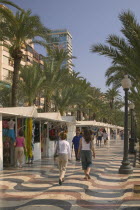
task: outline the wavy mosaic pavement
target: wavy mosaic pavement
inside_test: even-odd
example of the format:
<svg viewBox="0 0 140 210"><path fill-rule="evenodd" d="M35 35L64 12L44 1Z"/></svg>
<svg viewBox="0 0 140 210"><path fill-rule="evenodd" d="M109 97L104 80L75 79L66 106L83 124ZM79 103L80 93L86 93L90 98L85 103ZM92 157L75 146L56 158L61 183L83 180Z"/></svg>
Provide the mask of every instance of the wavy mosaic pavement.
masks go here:
<svg viewBox="0 0 140 210"><path fill-rule="evenodd" d="M140 209L140 194L136 194L133 192L134 186L140 184L140 168L134 168L133 174L127 175L118 174L118 170L121 164L122 158L122 149L123 141L111 141L110 145L96 148L96 157L91 173L91 180L85 181L83 178L83 173L81 169L81 163L77 162L73 160L68 166L65 181L62 186L58 186L58 171L57 164L51 159L44 159L41 161L36 161L33 165L27 166L21 169L17 169L11 168L0 173L0 209L5 210L12 210L19 209L17 210L27 209L25 210L45 209L58 210L62 209L66 210L73 209L79 210L88 209L111 210L120 209L118 210L127 209L134 210Z"/></svg>

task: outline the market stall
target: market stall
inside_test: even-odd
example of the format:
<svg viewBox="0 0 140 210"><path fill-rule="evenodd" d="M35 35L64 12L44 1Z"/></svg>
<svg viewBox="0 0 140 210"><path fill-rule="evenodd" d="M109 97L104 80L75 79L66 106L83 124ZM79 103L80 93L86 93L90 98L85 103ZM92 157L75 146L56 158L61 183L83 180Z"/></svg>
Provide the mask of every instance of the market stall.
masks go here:
<svg viewBox="0 0 140 210"><path fill-rule="evenodd" d="M59 134L62 130L67 132L68 140L71 144L72 139L75 134L76 126L76 122L74 117L69 116L61 117L60 113L37 113L37 110L35 106L31 107L18 107L4 108L0 108L0 170L3 170L3 165L8 166L14 166L14 146L15 136L17 136L19 129L23 128L26 142L26 146L27 150L25 156L25 162L32 163L32 160L38 160L44 157L52 157L54 153L55 143L59 138ZM9 126L10 124L13 130L11 135L9 138Z"/></svg>
<svg viewBox="0 0 140 210"><path fill-rule="evenodd" d="M41 127L42 132L41 139L41 149L42 157L52 157L54 154L54 150L56 142L59 140L59 134L61 131L65 131L67 134L67 139L70 143L71 144L72 139L75 133L76 128L76 124L75 117L70 116L62 117L59 112L51 112L49 113L38 113L38 118L36 119L41 121L39 122L44 122L43 127L41 123ZM43 128L44 126L44 130Z"/></svg>
<svg viewBox="0 0 140 210"><path fill-rule="evenodd" d="M24 130L25 134L26 145L27 147L26 158L28 158L32 153L32 148L31 144L32 140L32 119L37 117L37 111L35 106L31 107L16 107L0 108L0 170L2 170L4 165L5 167L14 166L14 147L15 137L17 136L19 129L20 129Z"/></svg>
<svg viewBox="0 0 140 210"><path fill-rule="evenodd" d="M116 133L116 139L118 139L118 135L117 135L119 132L119 131L124 129L124 128L119 126L106 123L100 122L98 122L94 120L95 121L76 121L76 128L80 130L81 132L82 130L82 128L88 128L92 130L95 130L96 127L97 130L103 128L101 129L105 129L108 134L108 138L109 140L113 138L112 137L111 133L113 130L115 134Z"/></svg>

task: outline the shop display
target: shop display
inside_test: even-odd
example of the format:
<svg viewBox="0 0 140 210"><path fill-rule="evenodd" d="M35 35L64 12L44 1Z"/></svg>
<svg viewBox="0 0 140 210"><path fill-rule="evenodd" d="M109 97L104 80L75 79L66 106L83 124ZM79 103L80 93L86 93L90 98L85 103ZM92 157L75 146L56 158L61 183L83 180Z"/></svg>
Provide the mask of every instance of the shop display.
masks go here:
<svg viewBox="0 0 140 210"><path fill-rule="evenodd" d="M33 141L32 136L33 122L31 118L27 118L25 122L25 134L26 150L26 155L25 153L26 159L26 163L32 163L33 161Z"/></svg>
<svg viewBox="0 0 140 210"><path fill-rule="evenodd" d="M5 166L9 166L14 164L14 146L13 146L15 139L15 121L12 119L8 120L10 119L6 119L2 121L3 131L3 165Z"/></svg>
<svg viewBox="0 0 140 210"><path fill-rule="evenodd" d="M8 129L9 127L8 135L12 140L14 143L15 139L15 129L14 131L15 121L13 119L10 119L9 123L8 121Z"/></svg>

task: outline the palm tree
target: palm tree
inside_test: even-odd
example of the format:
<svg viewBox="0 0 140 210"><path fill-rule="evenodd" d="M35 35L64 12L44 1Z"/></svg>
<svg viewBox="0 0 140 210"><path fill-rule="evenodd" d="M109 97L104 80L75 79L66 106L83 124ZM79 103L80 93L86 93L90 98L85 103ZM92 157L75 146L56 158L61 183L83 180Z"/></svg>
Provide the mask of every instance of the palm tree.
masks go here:
<svg viewBox="0 0 140 210"><path fill-rule="evenodd" d="M51 44L48 44L47 40L45 41L47 42L42 43L46 49L48 56L48 58L49 60L53 58L56 62L60 62L58 63L61 67L62 65L65 61L65 67L68 67L67 64L66 64L69 59L76 58L75 56L71 56L69 55L69 51L66 49L61 48L58 46L51 46ZM73 64L69 64L72 65L73 67ZM46 37L47 38L48 40L48 37Z"/></svg>
<svg viewBox="0 0 140 210"><path fill-rule="evenodd" d="M107 82L106 82L108 86L112 83L116 87L120 86L121 82L120 82L125 74L128 74L131 80L136 83L140 81L140 70L139 72L140 66L139 58L140 46L140 26L137 22L135 18L134 14L129 11L127 12L122 12L119 16L119 18L122 23L122 27L121 32L123 33L124 37L125 38L121 38L115 35L109 35L107 39L107 45L98 44L92 46L91 51L95 52L108 57L112 59L112 64L110 68L106 71Z"/></svg>
<svg viewBox="0 0 140 210"><path fill-rule="evenodd" d="M140 46L140 25L137 21L134 14L132 12L128 11L120 13L119 18L122 24L122 28L121 31L124 37L124 38L114 35L109 35L107 39L107 44L103 45L104 44L97 44L92 46L91 49L92 52L95 52L108 57L112 60L112 64L111 65L107 70L105 76L106 74L107 79L106 83L108 86L112 83L115 88L118 88L120 86L121 82L122 79L125 74L128 74L132 82L131 95L131 99L134 100L136 96L138 99L140 96L140 92L138 91L138 87L140 84L140 70L139 72L140 66L139 58ZM139 108L137 110L139 114L140 113ZM135 93L135 89L136 87L137 91Z"/></svg>
<svg viewBox="0 0 140 210"><path fill-rule="evenodd" d="M87 85L89 85L84 79L82 80L78 78L75 78L75 74L74 76L70 74L69 79L69 83L67 80L63 80L60 87L56 90L54 94L53 99L58 109L63 116L64 112L65 112L73 110L77 110L78 114L79 112L79 117L77 118L80 118L81 113L83 104L87 98L87 90L89 86ZM71 108L74 107L76 108Z"/></svg>
<svg viewBox="0 0 140 210"><path fill-rule="evenodd" d="M44 62L44 68L43 72L45 77L44 86L44 94L43 92L45 99L45 106L44 108L46 112L50 111L51 101L51 99L55 91L59 88L61 84L65 77L66 80L66 78L69 73L68 69L62 68L63 69L58 68L58 66L54 60L48 62Z"/></svg>
<svg viewBox="0 0 140 210"><path fill-rule="evenodd" d="M3 17L4 18L0 20L0 41L4 41L2 45L8 48L11 58L13 58L14 62L14 67L12 83L12 101L11 105L16 107L17 99L17 91L19 75L20 64L23 54L23 47L25 50L26 42L29 41L29 44L34 43L32 42L39 43L39 40L35 40L35 38L40 37L44 37L47 33L48 31L42 24L39 17L31 15L31 11L30 10L24 11L19 11L15 14L10 10L6 8L0 7L0 13Z"/></svg>
<svg viewBox="0 0 140 210"><path fill-rule="evenodd" d="M10 92L11 94L11 89L10 85L6 84L0 84L0 106L7 107L11 106L10 105L10 101L11 95Z"/></svg>
<svg viewBox="0 0 140 210"><path fill-rule="evenodd" d="M89 96L88 99L84 105L84 113L88 114L89 116L89 120L95 120L97 118L98 114L97 115L100 105L101 103L102 105L102 99L103 95L100 90L99 88L94 87L90 87L88 95Z"/></svg>
<svg viewBox="0 0 140 210"><path fill-rule="evenodd" d="M60 89L55 91L55 95L54 93L53 98L55 105L56 106L58 111L60 111L61 115L64 115L64 112L70 111L71 106L75 105L77 101L78 103L79 101L79 95L77 98L77 92L78 92L76 88L74 87L73 87L68 86L64 88L60 90Z"/></svg>
<svg viewBox="0 0 140 210"><path fill-rule="evenodd" d="M0 0L0 4L5 4L9 6L12 6L20 10L23 10L21 8L12 2L10 1L4 0Z"/></svg>
<svg viewBox="0 0 140 210"><path fill-rule="evenodd" d="M121 94L120 96L119 91L114 88L110 89L109 88L105 94L106 98L109 103L110 107L110 109L113 109L114 108L114 104L116 100L120 100L121 98Z"/></svg>
<svg viewBox="0 0 140 210"><path fill-rule="evenodd" d="M19 101L24 99L24 102L27 102L29 106L33 105L34 101L39 94L39 93L42 89L43 83L45 79L44 75L43 77L43 72L41 70L39 66L39 64L32 64L34 65L26 66L22 67L20 70L20 82L18 86L18 95L20 96Z"/></svg>
<svg viewBox="0 0 140 210"><path fill-rule="evenodd" d="M45 78L44 87L45 106L45 108L44 106L45 111L50 111L50 109L51 99L57 89L59 89L64 80L68 82L70 73L69 72L69 68L68 70L67 65L62 65L65 60L69 59L68 51L64 50L65 49L53 48L45 46L47 47L48 56L44 61L44 66L43 70L46 80Z"/></svg>

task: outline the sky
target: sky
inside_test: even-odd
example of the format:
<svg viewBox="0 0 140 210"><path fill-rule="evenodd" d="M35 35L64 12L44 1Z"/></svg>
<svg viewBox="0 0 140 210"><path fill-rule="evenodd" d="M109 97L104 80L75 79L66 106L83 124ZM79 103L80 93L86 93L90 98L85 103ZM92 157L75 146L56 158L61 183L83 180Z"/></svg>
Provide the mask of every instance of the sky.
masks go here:
<svg viewBox="0 0 140 210"><path fill-rule="evenodd" d="M72 36L72 40L73 56L78 57L72 61L75 65L74 70L81 73L79 74L88 80L87 81L91 83L91 86L98 88L100 88L103 93L109 88L105 84L106 80L105 75L106 70L111 64L111 60L108 58L97 54L90 51L92 45L100 43L104 44L109 34L114 34L122 36L120 31L122 26L120 21L118 15L123 11L131 10L135 15L138 22L140 22L140 0L13 0L14 4L15 3L24 9L31 9L33 14L39 15L43 24L50 29L66 29L70 32ZM41 54L45 55L45 51L42 47L37 47L36 50Z"/></svg>

